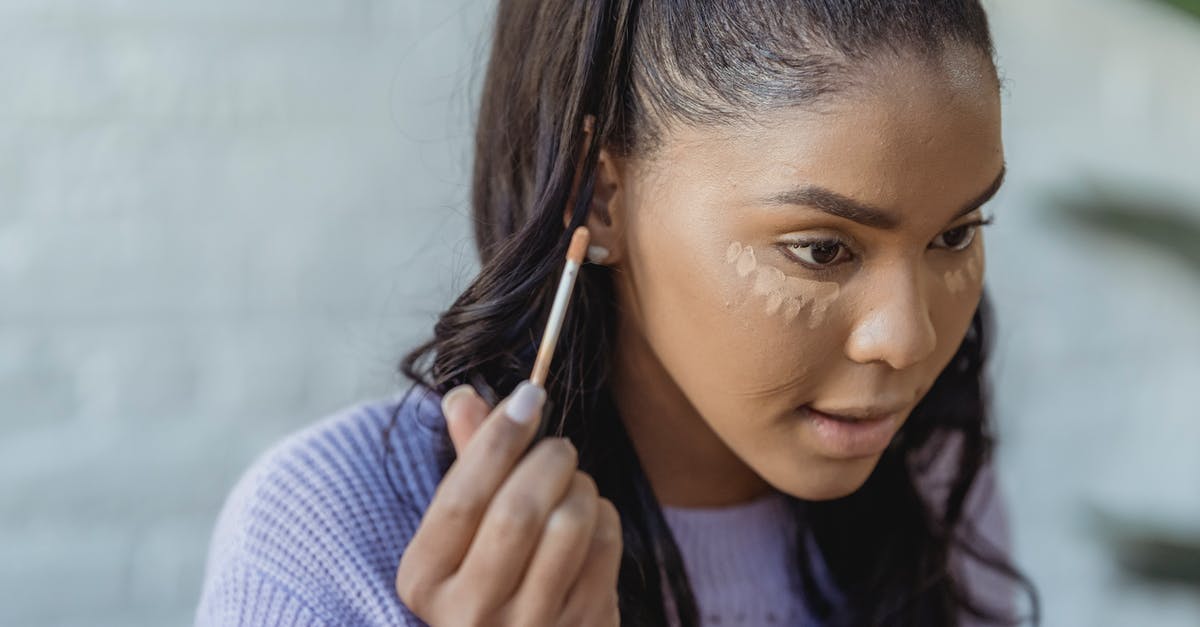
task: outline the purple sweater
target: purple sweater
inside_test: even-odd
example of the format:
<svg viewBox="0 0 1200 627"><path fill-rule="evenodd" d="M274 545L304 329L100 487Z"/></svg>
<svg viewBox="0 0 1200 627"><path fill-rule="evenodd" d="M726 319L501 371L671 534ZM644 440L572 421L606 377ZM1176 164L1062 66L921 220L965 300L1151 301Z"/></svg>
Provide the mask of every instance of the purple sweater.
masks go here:
<svg viewBox="0 0 1200 627"><path fill-rule="evenodd" d="M393 454L386 454L381 433L402 395L353 405L285 438L258 457L233 488L217 520L209 550L205 578L195 619L196 626L280 626L403 625L426 626L399 601L392 584L401 553L415 532L441 478L438 469L454 452L439 444L447 441L438 396L415 391L408 399L389 437ZM664 508L664 513L676 537L706 625L814 624L804 611L790 560L795 553L781 495L773 494L751 503L720 509ZM989 489L969 507L995 542L1007 543L997 492ZM1013 591L986 573L974 573L974 584L995 589L993 596L1006 603Z"/></svg>

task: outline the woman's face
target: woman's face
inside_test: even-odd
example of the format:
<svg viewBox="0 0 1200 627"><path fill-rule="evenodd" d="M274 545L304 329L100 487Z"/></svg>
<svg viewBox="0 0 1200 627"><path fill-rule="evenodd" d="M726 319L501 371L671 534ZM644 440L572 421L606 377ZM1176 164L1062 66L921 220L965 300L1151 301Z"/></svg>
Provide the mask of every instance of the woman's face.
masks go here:
<svg viewBox="0 0 1200 627"><path fill-rule="evenodd" d="M661 501L716 504L714 498L692 498L686 486L700 479L737 483L715 491L737 502L757 479L803 499L826 499L847 495L864 483L887 444L954 355L980 302L985 265L980 204L996 190L1003 168L999 91L993 71L981 55L948 54L940 65L901 59L882 61L864 76L869 86L831 101L819 112L788 108L757 116L752 127L674 128L651 158L629 160L619 166L620 258L614 261L621 313L616 390L624 417ZM813 418L808 406L831 412L895 412L890 421L854 428Z"/></svg>

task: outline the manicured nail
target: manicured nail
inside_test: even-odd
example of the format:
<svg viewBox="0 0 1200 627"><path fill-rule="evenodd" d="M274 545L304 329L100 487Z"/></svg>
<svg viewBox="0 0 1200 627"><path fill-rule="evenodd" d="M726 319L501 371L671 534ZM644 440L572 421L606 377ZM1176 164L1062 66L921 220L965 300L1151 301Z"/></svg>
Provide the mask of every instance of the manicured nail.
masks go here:
<svg viewBox="0 0 1200 627"><path fill-rule="evenodd" d="M470 394L474 394L474 390L472 385L468 383L464 383L457 386L446 392L441 399L441 405L443 416L449 415L449 411L455 401L460 397Z"/></svg>
<svg viewBox="0 0 1200 627"><path fill-rule="evenodd" d="M528 423L542 406L544 402L546 394L544 389L527 380L520 383L506 404L506 414L515 422L523 424Z"/></svg>

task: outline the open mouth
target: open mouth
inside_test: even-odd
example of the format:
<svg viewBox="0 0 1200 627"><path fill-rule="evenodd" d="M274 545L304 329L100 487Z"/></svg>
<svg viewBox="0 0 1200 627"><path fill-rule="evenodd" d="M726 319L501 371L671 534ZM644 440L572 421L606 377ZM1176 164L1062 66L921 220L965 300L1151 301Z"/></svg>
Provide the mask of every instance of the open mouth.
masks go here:
<svg viewBox="0 0 1200 627"><path fill-rule="evenodd" d="M857 416L824 413L805 404L798 410L816 443L825 455L835 458L853 458L876 455L885 449L898 429L902 415L900 411L878 412L874 415L867 413Z"/></svg>

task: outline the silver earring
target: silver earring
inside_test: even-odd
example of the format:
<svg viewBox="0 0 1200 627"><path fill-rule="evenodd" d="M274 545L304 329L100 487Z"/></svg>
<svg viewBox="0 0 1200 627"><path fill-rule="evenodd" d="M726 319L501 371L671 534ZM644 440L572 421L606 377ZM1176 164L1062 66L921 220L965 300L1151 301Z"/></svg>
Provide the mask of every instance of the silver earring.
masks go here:
<svg viewBox="0 0 1200 627"><path fill-rule="evenodd" d="M589 245L587 253L587 258L590 262L600 264L610 255L609 250L603 246L595 245Z"/></svg>

